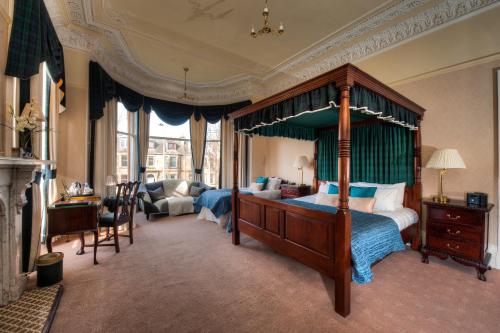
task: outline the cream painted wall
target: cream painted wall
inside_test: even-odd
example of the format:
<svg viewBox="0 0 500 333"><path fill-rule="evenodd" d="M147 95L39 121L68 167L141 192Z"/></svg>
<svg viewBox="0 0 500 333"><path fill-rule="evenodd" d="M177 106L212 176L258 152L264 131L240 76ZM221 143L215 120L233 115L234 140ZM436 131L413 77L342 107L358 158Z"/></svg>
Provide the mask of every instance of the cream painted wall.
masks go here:
<svg viewBox="0 0 500 333"><path fill-rule="evenodd" d="M295 158L302 155L306 155L311 162L314 154L314 143L309 141L281 138L271 138L256 136L252 140L252 172L251 174L253 182L259 175L270 176L276 176L293 182L300 183L300 173L293 165ZM304 184L312 185L314 171L311 165L304 169Z"/></svg>
<svg viewBox="0 0 500 333"><path fill-rule="evenodd" d="M58 152L58 159L57 164L58 174L58 178L69 182L77 180L82 181L86 181L87 161L88 95L88 63L90 59L89 54L69 48L65 48L65 60L67 104L66 110L59 115Z"/></svg>
<svg viewBox="0 0 500 333"><path fill-rule="evenodd" d="M488 193L490 203L498 204L498 166L497 162L498 157L496 141L497 123L497 113L495 109L494 76L494 68L500 67L500 60L478 65L468 68L443 74L395 87L401 93L420 104L427 109L422 127L423 159L424 166L435 148L457 148L468 168L464 170L450 170L445 177L445 191L452 198L464 199L465 192L476 191ZM422 173L423 195L427 197L437 192L437 183L438 179L436 170L424 169ZM491 215L489 239L490 249L497 249L498 207L495 207Z"/></svg>

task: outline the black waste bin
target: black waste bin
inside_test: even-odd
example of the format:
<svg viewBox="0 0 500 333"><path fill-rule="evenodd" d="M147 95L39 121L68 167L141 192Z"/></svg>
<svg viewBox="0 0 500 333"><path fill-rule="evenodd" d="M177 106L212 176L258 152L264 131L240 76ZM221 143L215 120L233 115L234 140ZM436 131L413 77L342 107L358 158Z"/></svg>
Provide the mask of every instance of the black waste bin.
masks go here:
<svg viewBox="0 0 500 333"><path fill-rule="evenodd" d="M63 277L63 260L64 254L61 252L53 252L41 256L36 260L37 272L37 287L43 287L48 286L62 281Z"/></svg>

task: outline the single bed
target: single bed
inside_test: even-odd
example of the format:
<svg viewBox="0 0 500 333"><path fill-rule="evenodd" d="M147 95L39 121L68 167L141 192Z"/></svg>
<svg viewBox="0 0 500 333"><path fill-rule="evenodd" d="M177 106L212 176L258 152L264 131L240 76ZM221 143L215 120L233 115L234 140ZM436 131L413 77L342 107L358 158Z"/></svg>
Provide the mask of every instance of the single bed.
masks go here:
<svg viewBox="0 0 500 333"><path fill-rule="evenodd" d="M206 220L214 222L222 228L231 231L231 213L232 215L231 204L232 190L228 189L221 189L217 190L211 190L203 192L196 200L194 204L195 212L199 212L197 219L202 220ZM259 191L248 188L241 188L239 192L270 200L276 200L281 199L281 190L263 190Z"/></svg>
<svg viewBox="0 0 500 333"><path fill-rule="evenodd" d="M392 232L385 233L387 238L395 241L389 252L378 252L374 260L380 260L388 253L401 249L402 243L410 243L413 249L418 250L420 246L421 196L421 141L420 126L425 110L418 105L351 64L347 64L327 73L234 112L230 116L234 121L233 188L232 200L233 244L239 245L241 232L266 244L278 252L293 258L334 279L335 291L335 311L344 317L350 313L351 280L356 279L352 269L360 271L355 262L360 258L357 250L352 252L351 245L356 246L360 232L360 226L374 218L382 220ZM309 202L310 197L292 201L270 200L238 192L238 142L241 134L285 137L315 142L313 193L318 191L320 180L338 180L338 207L326 206L320 209ZM402 191L401 206L407 208L391 212L364 215L350 209L350 181L383 184L406 184ZM364 243L364 247L369 249L376 241L371 240ZM370 259L363 267L370 268Z"/></svg>

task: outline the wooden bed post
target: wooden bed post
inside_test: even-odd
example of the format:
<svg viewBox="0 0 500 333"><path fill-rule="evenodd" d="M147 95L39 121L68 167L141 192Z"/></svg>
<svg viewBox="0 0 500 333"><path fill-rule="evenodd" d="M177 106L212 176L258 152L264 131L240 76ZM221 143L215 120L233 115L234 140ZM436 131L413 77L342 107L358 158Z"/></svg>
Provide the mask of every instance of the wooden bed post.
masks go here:
<svg viewBox="0 0 500 333"><path fill-rule="evenodd" d="M239 134L236 132L234 132L233 149L233 178L232 201L232 228L233 226L232 235L232 241L234 245L240 245L240 232L238 227L237 208L237 202L238 204L237 198L239 190L238 187L238 158L239 152L238 154L239 144Z"/></svg>
<svg viewBox="0 0 500 333"><path fill-rule="evenodd" d="M421 123L420 116L417 120L417 124L418 130L414 132L414 183L412 197L413 206L412 208L417 211L419 217L419 221L417 227L416 235L413 235L412 242L412 249L417 251L420 249L422 224L422 209L421 205L422 201L422 194L421 171L421 166L422 160L421 156L422 150Z"/></svg>
<svg viewBox="0 0 500 333"><path fill-rule="evenodd" d="M319 139L316 139L314 143L314 154L313 161L314 173L312 185L312 193L317 193L318 189L318 151ZM318 134L318 130L316 128L315 133Z"/></svg>
<svg viewBox="0 0 500 333"><path fill-rule="evenodd" d="M349 209L350 156L350 121L349 94L350 86L346 84L340 87L341 95L339 121L339 153L338 157L339 193L339 203L335 228L335 256L334 260L335 278L335 311L345 317L350 314L351 278L352 280L351 267L351 213Z"/></svg>

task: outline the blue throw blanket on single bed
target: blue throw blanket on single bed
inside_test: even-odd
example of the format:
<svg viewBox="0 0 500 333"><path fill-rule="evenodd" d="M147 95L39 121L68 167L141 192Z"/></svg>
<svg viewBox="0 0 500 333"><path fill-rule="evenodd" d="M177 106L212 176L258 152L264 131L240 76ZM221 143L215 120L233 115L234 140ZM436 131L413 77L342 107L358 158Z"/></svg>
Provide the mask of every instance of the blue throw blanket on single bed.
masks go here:
<svg viewBox="0 0 500 333"><path fill-rule="evenodd" d="M397 224L393 219L385 216L351 210L352 220L351 247L351 256L353 265L352 276L353 281L362 284L370 283L373 278L373 274L371 270L371 265L380 260L392 252L401 251L405 249ZM280 200L288 204L335 214L337 210L336 207L322 205L291 199Z"/></svg>
<svg viewBox="0 0 500 333"><path fill-rule="evenodd" d="M218 189L216 190L211 190L205 191L194 201L195 212L199 213L202 207L210 209L215 216L217 218L231 211L231 205L232 189ZM240 193L245 194L252 194L251 192L245 191L240 191Z"/></svg>

